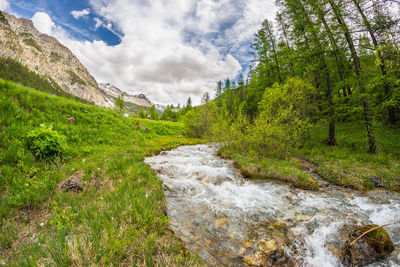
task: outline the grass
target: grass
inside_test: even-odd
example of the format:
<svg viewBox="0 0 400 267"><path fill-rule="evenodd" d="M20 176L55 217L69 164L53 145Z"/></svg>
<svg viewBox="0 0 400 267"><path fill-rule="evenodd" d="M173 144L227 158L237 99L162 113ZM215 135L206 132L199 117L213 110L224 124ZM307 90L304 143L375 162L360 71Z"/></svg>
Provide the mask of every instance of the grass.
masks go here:
<svg viewBox="0 0 400 267"><path fill-rule="evenodd" d="M286 183L298 188L310 190L318 190L319 186L315 180L310 174L303 169L303 163L298 158L282 159L277 159L265 157L261 158L258 156L246 153L241 153L237 151L233 153L230 149L223 148L219 150L218 154L224 158L228 158L233 160L235 165L247 179L256 179L269 180L281 183Z"/></svg>
<svg viewBox="0 0 400 267"><path fill-rule="evenodd" d="M334 147L324 145L323 141L326 136L327 127L323 125L318 125L312 128L310 141L300 151L301 155L318 166L316 170L324 179L334 184L361 190L367 190L374 189L374 185L370 182L370 177L376 176L382 179L384 188L394 191L400 192L400 134L398 129L392 128L382 125L376 125L376 138L379 149L378 155L374 155L365 153L366 141L364 134L364 126L360 123L344 123L337 125L337 139L338 145Z"/></svg>
<svg viewBox="0 0 400 267"><path fill-rule="evenodd" d="M161 181L156 177L156 172L143 162L145 156L184 144L197 144L199 140L186 138L184 126L178 123L149 121L135 118L126 118L113 111L46 94L8 82L0 80L0 164L0 262L12 266L34 266L38 265L63 266L69 265L80 266L98 265L103 266L117 265L126 266L193 266L201 264L197 256L186 252L180 243L169 230ZM59 134L65 136L69 148L63 156L49 161L36 159L27 148L26 139L28 133L45 123ZM83 189L81 193L65 192L58 187L60 183L78 172L80 170Z"/></svg>
<svg viewBox="0 0 400 267"><path fill-rule="evenodd" d="M318 190L318 185L308 172L309 166L303 160L311 164L315 173L325 180L333 184L364 191L376 188L369 178L378 177L383 181L383 189L400 192L400 133L397 128L392 128L382 125L376 125L376 138L379 149L378 155L365 153L366 141L363 124L353 122L351 123L337 123L336 132L337 146L327 146L324 142L327 136L327 126L322 124L314 125L310 130L310 138L300 150L296 151L287 159L281 159L252 155L250 151L238 151L228 146L222 148L219 152L221 156L232 159L245 176L251 179L266 179L291 184L296 187L305 189Z"/></svg>
<svg viewBox="0 0 400 267"><path fill-rule="evenodd" d="M45 77L40 75L35 72L28 69L27 67L11 58L0 57L0 79L9 80L14 81L23 85L27 87L36 88L41 91L59 96L66 98L75 100L83 103L88 104L89 102L83 99L77 97L71 94L64 92L56 82L50 77Z"/></svg>

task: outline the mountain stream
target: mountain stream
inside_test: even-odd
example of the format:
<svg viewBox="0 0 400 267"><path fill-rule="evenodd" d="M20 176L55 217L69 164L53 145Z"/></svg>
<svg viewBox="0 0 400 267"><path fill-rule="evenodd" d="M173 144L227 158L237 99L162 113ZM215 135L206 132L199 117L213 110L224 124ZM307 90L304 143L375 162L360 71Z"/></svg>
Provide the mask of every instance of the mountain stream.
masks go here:
<svg viewBox="0 0 400 267"><path fill-rule="evenodd" d="M146 159L147 163L157 171L164 184L163 186L167 202L167 212L170 219L170 226L175 233L184 243L185 247L191 251L198 251L200 257L210 266L276 265L283 266L341 266L340 259L341 248L352 226L363 224L375 224L382 225L400 220L400 194L376 190L369 193L362 193L331 185L323 187L317 192L301 190L286 185L269 182L256 182L244 179L234 167L231 161L222 159L216 155L217 147L213 145L198 145L196 146L184 146ZM400 266L400 225L396 224L385 228L389 233L396 248L387 259L375 263L370 266ZM269 259L265 259L266 254Z"/></svg>

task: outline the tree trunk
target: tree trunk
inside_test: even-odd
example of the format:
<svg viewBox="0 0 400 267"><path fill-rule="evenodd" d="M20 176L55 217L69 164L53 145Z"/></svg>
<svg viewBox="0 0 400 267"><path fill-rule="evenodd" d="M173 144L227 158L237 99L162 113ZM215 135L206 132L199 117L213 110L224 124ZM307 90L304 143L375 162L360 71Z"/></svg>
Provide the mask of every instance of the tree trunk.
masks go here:
<svg viewBox="0 0 400 267"><path fill-rule="evenodd" d="M364 110L364 120L366 125L366 129L368 141L368 153L377 153L377 147L373 129L371 112L367 98L365 95L366 93L365 87L364 87L361 75L362 74L362 70L359 58L351 35L349 29L347 25L343 19L342 15L337 6L333 0L328 0L331 7L333 9L334 15L343 32L351 54L353 60L354 68L357 78L357 83L360 88L360 91L362 95L362 102Z"/></svg>
<svg viewBox="0 0 400 267"><path fill-rule="evenodd" d="M369 21L357 0L352 0L352 1L356 7L362 18L363 22L369 33L373 43L374 47L377 52L377 56L379 60L380 64L379 63L380 70L384 80L384 86L386 97L388 98L390 97L391 89L390 85L386 80L385 78L387 74L387 68L386 70L385 60L383 57L382 53L379 49L379 45L376 37L371 25ZM396 124L397 120L396 119L395 112L394 108L389 108L389 122L392 124Z"/></svg>
<svg viewBox="0 0 400 267"><path fill-rule="evenodd" d="M327 97L328 99L330 112L329 113L330 120L329 125L329 133L327 143L329 145L336 145L335 132L335 112L332 91L332 83L330 73L325 56L325 51L323 51L320 40L314 30L312 28L311 32L313 41L315 46L318 50L320 57L320 67L324 73L327 90ZM313 27L314 26L312 21L306 12L302 3L301 4L301 8L304 14L304 17L309 25L309 26Z"/></svg>

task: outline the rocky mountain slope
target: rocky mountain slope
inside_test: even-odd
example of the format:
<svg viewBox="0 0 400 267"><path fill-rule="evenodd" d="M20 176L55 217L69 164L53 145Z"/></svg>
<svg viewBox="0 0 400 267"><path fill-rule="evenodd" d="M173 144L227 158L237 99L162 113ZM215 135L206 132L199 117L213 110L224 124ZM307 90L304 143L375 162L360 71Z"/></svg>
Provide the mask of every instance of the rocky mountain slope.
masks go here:
<svg viewBox="0 0 400 267"><path fill-rule="evenodd" d="M45 77L52 83L57 83L60 88L65 91L86 100L93 102L97 105L107 107L113 107L113 99L104 94L100 89L96 81L68 48L59 43L57 39L39 32L34 26L31 20L20 18L19 19L14 16L0 11L0 57L8 57L13 59L28 67L31 70Z"/></svg>
<svg viewBox="0 0 400 267"><path fill-rule="evenodd" d="M101 83L100 82L99 87L107 96L114 98L119 98L117 97L121 96L123 101L127 103L131 103L140 106L146 107L150 107L154 104L143 94L135 95L131 95L125 92L124 92L115 86L109 83Z"/></svg>

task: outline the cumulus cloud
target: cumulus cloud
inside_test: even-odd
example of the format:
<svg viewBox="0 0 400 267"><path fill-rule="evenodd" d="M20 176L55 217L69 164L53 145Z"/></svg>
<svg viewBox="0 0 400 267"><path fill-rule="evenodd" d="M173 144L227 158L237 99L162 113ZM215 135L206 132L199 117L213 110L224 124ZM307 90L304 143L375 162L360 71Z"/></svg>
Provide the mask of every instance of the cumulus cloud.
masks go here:
<svg viewBox="0 0 400 267"><path fill-rule="evenodd" d="M75 19L80 19L78 18L84 17L90 14L90 9L88 8L86 9L84 9L80 11L76 10L72 11L71 14Z"/></svg>
<svg viewBox="0 0 400 267"><path fill-rule="evenodd" d="M43 12L36 12L32 18L32 20L34 25L40 32L45 33L49 35L52 35L54 30L56 26L55 24L47 13Z"/></svg>
<svg viewBox="0 0 400 267"><path fill-rule="evenodd" d="M44 33L50 32L72 51L89 70L99 82L109 82L131 93L145 93L153 102L165 104L185 103L188 97L192 97L194 103L199 104L202 95L206 92L213 93L217 81L227 78L234 78L241 70L240 60L244 60L247 54L248 42L252 40L255 33L259 28L263 20L272 13L271 4L264 3L271 1L259 0L226 0L148 1L136 0L132 1L122 0L90 0L91 12L101 18L95 18L95 28L104 27L122 33L120 45L110 46L102 41L78 41L68 37L61 29L55 26L42 14L36 16L37 23Z"/></svg>
<svg viewBox="0 0 400 267"><path fill-rule="evenodd" d="M0 10L7 10L10 6L8 1L6 0L0 0Z"/></svg>

